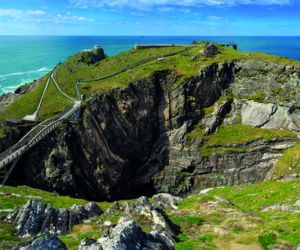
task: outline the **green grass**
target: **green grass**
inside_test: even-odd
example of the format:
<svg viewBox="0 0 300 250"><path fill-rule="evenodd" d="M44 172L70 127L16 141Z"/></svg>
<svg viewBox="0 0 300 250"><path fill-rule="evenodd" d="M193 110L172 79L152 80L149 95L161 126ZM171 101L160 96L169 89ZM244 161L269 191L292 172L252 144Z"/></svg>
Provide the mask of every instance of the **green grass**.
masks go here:
<svg viewBox="0 0 300 250"><path fill-rule="evenodd" d="M213 189L204 195L192 195L184 199L177 210L167 211L167 215L171 222L177 226L178 240L175 249L183 250L218 249L222 246L230 250L233 243L242 246L261 246L266 249L271 245L285 243L300 244L300 214L296 213L278 210L262 211L266 207L279 204L292 205L300 198L300 179L295 181L283 182L273 181L241 186L231 186ZM50 203L55 207L64 207L69 208L74 204L85 204L86 201L58 195L40 190L23 186L17 187L2 186L0 190L0 209L14 209L20 207L29 199L28 195L41 197L45 202ZM90 237L96 239L101 237L103 229L102 224L98 222L100 217L96 217L91 220L86 220L84 224L76 225L69 234L60 236L69 249L76 249L83 238ZM0 222L0 249L9 249L21 241L15 235L15 229L7 223ZM143 228L148 233L153 227L146 217L133 217ZM100 221L109 220L116 224L123 212L116 209L113 214L107 214ZM214 230L215 228L224 228L230 235L220 236ZM113 204L101 201L100 206L104 211ZM220 198L215 197L220 197L230 202L219 202L218 205L214 205ZM126 202L133 203L134 199Z"/></svg>
<svg viewBox="0 0 300 250"><path fill-rule="evenodd" d="M213 197L218 196L222 197L228 200L238 207L243 211L247 212L256 211L261 211L261 208L276 204L294 204L298 198L300 200L300 193L296 190L299 190L300 186L300 182L298 179L297 181L283 182L272 181L270 182L265 182L257 184L252 184L241 186L230 186L219 188L214 189L207 195L200 196L194 195L186 199L180 204L180 208L184 209L192 207L201 201L207 199L213 199Z"/></svg>
<svg viewBox="0 0 300 250"><path fill-rule="evenodd" d="M268 250L269 249L276 244L276 235L273 233L269 233L261 235L258 238L259 242L265 250Z"/></svg>
<svg viewBox="0 0 300 250"><path fill-rule="evenodd" d="M27 115L29 115L33 113L36 109L38 104L48 77L48 75L41 80L41 82L33 91L19 97L4 110L0 115L0 120L13 119L20 119Z"/></svg>
<svg viewBox="0 0 300 250"><path fill-rule="evenodd" d="M279 160L274 167L273 172L273 177L277 179L279 178L279 179L292 174L300 174L300 144L297 144L297 145L285 151L283 155Z"/></svg>
<svg viewBox="0 0 300 250"><path fill-rule="evenodd" d="M70 234L66 235L60 235L59 237L66 245L69 250L73 250L77 249L79 245L82 240L88 237L89 238L95 239L95 240L101 237L102 233L102 227L99 225L95 225L82 224L74 226Z"/></svg>
<svg viewBox="0 0 300 250"><path fill-rule="evenodd" d="M187 215L183 215L185 216L175 216L170 218L173 223L176 224L180 224L185 223L191 225L198 225L198 226L203 224L204 220L201 217L197 216Z"/></svg>
<svg viewBox="0 0 300 250"><path fill-rule="evenodd" d="M292 132L287 130L265 129L258 128L246 125L240 124L233 124L235 125L221 126L217 133L213 134L214 135L209 136L207 143L208 146L219 145L236 145L248 143L254 141L261 139L268 140L272 140L284 138L294 138L297 136Z"/></svg>
<svg viewBox="0 0 300 250"><path fill-rule="evenodd" d="M183 240L175 245L175 250L213 250L217 249L217 248L213 242L214 238L215 237L211 234L204 234L194 238L190 238L186 236L183 239L181 236L181 240Z"/></svg>
<svg viewBox="0 0 300 250"><path fill-rule="evenodd" d="M205 131L200 122L195 128L195 129L188 134L189 140L193 139L197 139L199 141L205 141L205 145L199 148L200 152L207 156L214 154L222 154L228 152L245 152L246 150L245 144L255 141L260 140L264 140L268 141L281 139L284 138L296 138L296 134L288 130L267 129L263 129L241 124L237 124L222 126L219 129L216 133L205 136L204 133Z"/></svg>
<svg viewBox="0 0 300 250"><path fill-rule="evenodd" d="M265 94L264 90L260 89L256 91L255 95L252 96L248 96L247 99L256 101L257 102L263 103L265 100Z"/></svg>
<svg viewBox="0 0 300 250"><path fill-rule="evenodd" d="M38 116L40 120L44 120L58 114L73 105L72 101L68 99L58 92L55 86L51 80L51 82L48 88Z"/></svg>
<svg viewBox="0 0 300 250"><path fill-rule="evenodd" d="M3 138L5 135L5 129L4 129L0 127L0 138Z"/></svg>
<svg viewBox="0 0 300 250"><path fill-rule="evenodd" d="M19 243L21 243L22 239L18 238L16 235L17 230L11 225L1 220L0 221L0 249L11 249L16 245Z"/></svg>
<svg viewBox="0 0 300 250"><path fill-rule="evenodd" d="M300 65L300 62L285 58L261 53L246 53L219 46L220 53L214 58L207 58L201 57L196 60L190 59L195 55L199 55L203 49L203 45L197 45L188 47L187 51L160 61L156 60L137 67L131 70L106 80L88 83L81 86L81 91L89 96L98 94L116 88L127 87L131 82L151 76L155 72L159 70L173 70L178 76L177 83L179 84L186 79L198 73L201 67L214 63L237 60L246 60L250 59L283 64ZM157 48L138 50L133 49L119 54L116 56L107 58L95 64L90 65L78 62L80 57L85 53L83 52L77 53L58 66L56 77L57 81L63 90L72 97L76 97L75 89L74 85L77 80L88 80L103 77L127 67L147 58L161 56L170 53L181 51L184 47L170 47L168 48ZM47 79L46 75L42 80L40 85L36 87L33 91L20 97L6 108L0 115L0 120L11 119L19 119L29 114L33 113L36 107ZM43 105L41 110L40 119L43 120L56 114L70 105L69 101L61 96L50 84L49 89L46 94L46 101ZM257 99L262 99L262 95L258 93Z"/></svg>
<svg viewBox="0 0 300 250"><path fill-rule="evenodd" d="M30 196L38 197L42 198L45 203L50 203L55 208L71 208L75 204L83 205L87 203L87 201L82 199L73 198L68 196L62 196L52 193L48 192L38 189L32 188L25 186L12 187L10 186L2 186L0 189L0 209L14 209L19 207L26 203ZM112 204L107 202L101 202L97 204L104 210L108 208Z"/></svg>
<svg viewBox="0 0 300 250"><path fill-rule="evenodd" d="M292 205L298 200L300 200L300 180L286 182L277 182L273 181L250 185L216 188L204 195L193 195L184 200L180 205L178 213L194 213L196 212L201 213L201 208L209 201L215 201L216 197L221 197L231 202L233 208L243 215L242 219L238 219L234 222L227 219L234 219L234 215L227 216L222 207L218 210L211 209L214 215L217 212L221 218L218 218L211 223L210 218L213 216L203 214L205 221L204 226L207 222L216 226L219 222L219 225L236 234L233 241L245 244L260 243L262 246L269 245L274 236L269 235L276 235L276 242L281 243L300 244L300 214L286 211L277 210L263 211L264 208L275 205ZM189 232L184 229L182 233ZM251 228L252 224L257 226Z"/></svg>

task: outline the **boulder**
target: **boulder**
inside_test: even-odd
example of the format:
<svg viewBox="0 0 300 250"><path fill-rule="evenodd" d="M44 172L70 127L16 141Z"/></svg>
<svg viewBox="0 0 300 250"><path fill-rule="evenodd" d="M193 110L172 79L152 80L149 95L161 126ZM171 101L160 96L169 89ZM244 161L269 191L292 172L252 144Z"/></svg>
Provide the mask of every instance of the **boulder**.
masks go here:
<svg viewBox="0 0 300 250"><path fill-rule="evenodd" d="M215 44L209 43L211 44L206 45L204 49L204 55L207 57L213 57L219 53L218 48Z"/></svg>
<svg viewBox="0 0 300 250"><path fill-rule="evenodd" d="M166 238L164 234L165 233L164 229L160 225L160 231L156 229L149 234L142 231L141 227L134 221L123 217L119 220L118 224L111 232L107 237L103 237L97 240L101 244L103 249L108 250L129 250L134 249L139 250L146 249L169 250L173 249L174 245L174 241L169 239L166 235Z"/></svg>
<svg viewBox="0 0 300 250"><path fill-rule="evenodd" d="M281 106L280 105L268 103L269 104L260 103L253 101L245 101L241 108L241 113L242 123L248 125L264 128L273 129L287 129L296 131L300 131L300 126L299 122L300 115L300 111L298 108Z"/></svg>
<svg viewBox="0 0 300 250"><path fill-rule="evenodd" d="M155 195L151 198L153 199L153 204L161 209L166 210L170 210L177 209L178 204L183 200L182 198L173 196L167 193L163 193Z"/></svg>
<svg viewBox="0 0 300 250"><path fill-rule="evenodd" d="M99 206L94 202L90 202L85 205L86 206L78 205L76 204L72 206L72 210L76 211L81 217L82 219L86 219L103 214L103 212Z"/></svg>
<svg viewBox="0 0 300 250"><path fill-rule="evenodd" d="M84 206L85 209L88 213L88 218L89 218L103 214L103 212L99 206L94 202L90 202Z"/></svg>
<svg viewBox="0 0 300 250"><path fill-rule="evenodd" d="M78 250L103 250L102 245L96 240L90 238L86 238L82 240L78 248Z"/></svg>
<svg viewBox="0 0 300 250"><path fill-rule="evenodd" d="M29 242L26 244L25 242L25 245L15 247L14 250L67 250L67 248L63 242L56 236L44 236L46 237L42 237Z"/></svg>
<svg viewBox="0 0 300 250"><path fill-rule="evenodd" d="M103 237L98 240L101 244L103 248L104 249L108 250L131 249L141 249L142 243L145 237L140 226L133 221L132 220L126 221L124 219L119 221L118 225L113 229L111 234L107 237Z"/></svg>

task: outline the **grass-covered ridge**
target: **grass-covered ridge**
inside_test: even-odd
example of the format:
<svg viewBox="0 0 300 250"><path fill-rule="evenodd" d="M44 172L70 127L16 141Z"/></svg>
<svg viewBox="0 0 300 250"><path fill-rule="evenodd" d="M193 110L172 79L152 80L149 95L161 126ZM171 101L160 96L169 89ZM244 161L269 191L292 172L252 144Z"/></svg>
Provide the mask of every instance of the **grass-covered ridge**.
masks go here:
<svg viewBox="0 0 300 250"><path fill-rule="evenodd" d="M195 129L188 134L189 141L195 139L199 141L205 142L203 146L199 147L200 152L208 156L214 153L237 152L243 152L246 150L245 145L246 144L259 140L271 141L286 138L295 138L298 136L296 134L288 130L269 129L265 129L253 127L248 125L238 124L226 125L222 125L216 132L206 136L204 128L202 127L200 122L195 128Z"/></svg>
<svg viewBox="0 0 300 250"><path fill-rule="evenodd" d="M177 244L175 249L189 249L193 250L204 249L270 249L271 246L287 243L295 246L300 243L300 216L298 212L282 211L280 209L268 210L264 210L269 207L276 205L283 205L292 207L296 209L295 202L300 199L300 180L288 182L266 182L257 184L242 186L216 188L206 194L200 195L193 195L187 198L180 204L179 209L169 215L172 221L179 226L179 238L181 242ZM192 221L187 219L192 216ZM206 238L205 242L200 239ZM194 223L200 221L200 224Z"/></svg>
<svg viewBox="0 0 300 250"><path fill-rule="evenodd" d="M109 79L82 84L81 91L88 96L96 95L104 91L108 91L115 88L127 87L132 82L150 76L156 71L166 69L175 71L179 75L178 82L179 84L185 79L197 74L201 67L214 63L237 60L245 60L249 59L284 64L300 65L300 61L291 60L286 58L260 53L246 53L228 48L219 46L220 53L214 58L200 58L196 60L192 60L193 56L199 55L204 47L203 43L198 45L187 46L185 51L176 55L160 60L154 60L124 72ZM62 89L69 95L75 98L76 94L74 85L76 81L85 80L89 80L103 77L119 71L129 66L146 59L150 58L161 57L164 55L181 51L185 48L183 47L178 47L159 48L155 48L138 50L133 49L105 59L95 64L83 63L81 59L85 56L85 52L81 52L69 58L57 67L56 78ZM41 79L41 83L31 92L20 97L9 106L4 111L0 116L1 120L16 118L19 119L29 114L33 113L37 105L43 89L47 80L47 75ZM45 101L42 106L39 116L41 120L52 116L63 110L70 105L69 101L61 96L54 88L52 82L47 92Z"/></svg>
<svg viewBox="0 0 300 250"><path fill-rule="evenodd" d="M273 176L271 177L278 179L282 178L285 176L296 174L296 175L300 175L300 144L297 144L297 145L287 150L279 160L273 169Z"/></svg>
<svg viewBox="0 0 300 250"><path fill-rule="evenodd" d="M258 184L215 188L205 194L197 195L192 195L184 199L177 210L166 211L166 215L169 221L173 223L178 239L175 249L180 250L184 249L191 250L216 249L267 249L271 246L286 243L295 245L300 244L300 213L288 211L283 211L279 208L275 209L265 209L275 205L283 205L300 211L300 207L295 206L296 201L300 200L300 180L285 182L266 182ZM23 186L15 187L4 186L0 188L0 210L18 208L26 202L31 196L36 196L55 207L69 208L74 204L84 204L88 201L63 196L59 196L51 193ZM75 226L69 234L60 236L69 249L77 249L81 240L87 237L98 239L103 235L103 228L102 223L107 220L117 223L118 219L123 215L124 210L110 214L106 214L103 218L97 217L90 219L79 225ZM0 249L9 249L21 241L15 235L15 228L4 222L0 222ZM150 231L152 226L142 218L134 218L142 227L145 232ZM115 203L100 202L99 205L104 211ZM133 201L121 201L118 203L129 202Z"/></svg>

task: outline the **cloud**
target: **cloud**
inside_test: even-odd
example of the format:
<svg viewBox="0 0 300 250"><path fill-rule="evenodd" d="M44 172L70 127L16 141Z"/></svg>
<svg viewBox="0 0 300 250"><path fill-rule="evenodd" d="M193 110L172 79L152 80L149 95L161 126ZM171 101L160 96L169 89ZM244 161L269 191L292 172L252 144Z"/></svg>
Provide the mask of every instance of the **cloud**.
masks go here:
<svg viewBox="0 0 300 250"><path fill-rule="evenodd" d="M190 7L205 6L203 5L210 6L224 6L247 5L283 5L292 4L294 0L68 0L71 6L85 9L86 8L116 7L127 7L140 9L154 7L163 7L167 8L178 7Z"/></svg>
<svg viewBox="0 0 300 250"><path fill-rule="evenodd" d="M11 9L0 9L0 16L8 17L18 19L22 19L27 17L42 16L46 14L47 13L41 10L29 10L23 11L25 10Z"/></svg>
<svg viewBox="0 0 300 250"><path fill-rule="evenodd" d="M65 14L51 14L46 12L42 10L31 10L9 9L1 9L0 7L0 17L7 17L10 21L19 22L28 22L32 23L51 22L61 23L66 22L95 22L96 20L92 18L88 18L83 16L79 16L73 15L69 12Z"/></svg>
<svg viewBox="0 0 300 250"><path fill-rule="evenodd" d="M68 13L64 15L60 14L58 14L52 17L55 22L86 22L95 22L96 20L92 18L88 18L81 16L72 15L71 13Z"/></svg>
<svg viewBox="0 0 300 250"><path fill-rule="evenodd" d="M211 15L207 16L208 19L212 21L218 21L222 19L222 17L213 15Z"/></svg>

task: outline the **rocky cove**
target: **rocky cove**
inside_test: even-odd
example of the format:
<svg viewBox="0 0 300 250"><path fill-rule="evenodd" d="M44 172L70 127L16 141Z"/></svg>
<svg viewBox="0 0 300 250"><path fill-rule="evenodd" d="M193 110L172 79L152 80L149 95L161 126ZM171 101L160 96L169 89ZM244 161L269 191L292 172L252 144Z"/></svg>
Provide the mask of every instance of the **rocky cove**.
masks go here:
<svg viewBox="0 0 300 250"><path fill-rule="evenodd" d="M245 54L245 58L222 59L222 52L215 55L203 55L201 51L202 47L197 47L193 53L185 55L191 63L195 61L213 61L199 66L190 74L184 75L180 70L162 66L152 72L130 82L125 86L106 90L90 95L82 107L78 116L61 125L37 145L20 158L7 184L14 186L24 185L64 195L95 201L112 201L126 199L135 199L142 196L150 197L162 193L168 193L167 204L176 201L176 207L182 197L186 197L208 188L258 183L268 180L298 177L297 166L293 169L281 169L276 165L286 152L299 144L300 120L300 66L260 59L252 53ZM172 249L176 241L176 233L165 222L153 223L165 226L145 235L136 224L125 220L109 233L109 238L118 238L123 226L138 238L134 240L145 247L139 249ZM0 144L2 151L12 145L27 132L32 125L10 120L4 125L10 127L2 138ZM88 209L64 211L77 225L89 217ZM150 217L166 218L163 211L160 207L161 215L152 215L159 205L148 204L145 197L136 201L142 203ZM91 61L82 56L76 67L83 68L95 65L105 59L101 57ZM81 249L101 249L99 243L105 250L104 240L84 242ZM125 211L139 210L137 205L126 205L118 210ZM58 218L63 211L46 210L49 221L49 213ZM70 75L75 71L66 61L62 65L66 67ZM36 201L32 201L25 206L47 206ZM11 103L18 97L11 98L4 96L1 101ZM25 94L33 90L29 88L17 96ZM221 204L227 204L227 200L217 200ZM167 238L159 238L159 231Z"/></svg>

